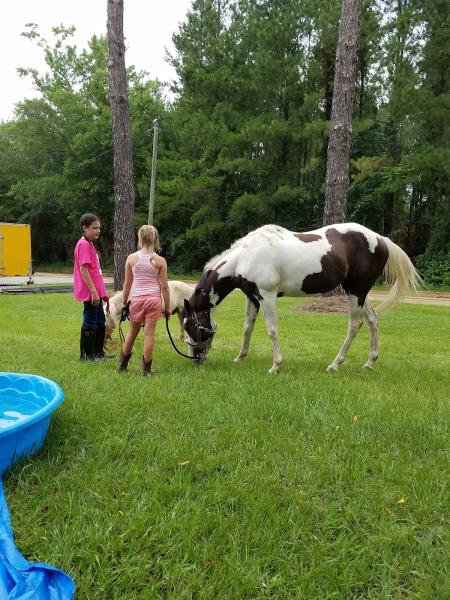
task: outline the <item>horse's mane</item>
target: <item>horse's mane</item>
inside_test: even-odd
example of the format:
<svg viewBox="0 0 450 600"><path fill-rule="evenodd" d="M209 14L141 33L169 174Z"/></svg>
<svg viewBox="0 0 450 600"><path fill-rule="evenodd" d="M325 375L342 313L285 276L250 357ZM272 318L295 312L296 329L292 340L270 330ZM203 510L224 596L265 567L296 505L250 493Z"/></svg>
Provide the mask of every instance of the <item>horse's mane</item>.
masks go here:
<svg viewBox="0 0 450 600"><path fill-rule="evenodd" d="M215 268L218 263L223 259L232 251L238 248L250 247L258 243L263 240L271 241L277 239L282 239L288 231L281 226L268 224L250 232L245 236L237 240L226 250L210 259L205 265L204 270L205 273L210 270Z"/></svg>

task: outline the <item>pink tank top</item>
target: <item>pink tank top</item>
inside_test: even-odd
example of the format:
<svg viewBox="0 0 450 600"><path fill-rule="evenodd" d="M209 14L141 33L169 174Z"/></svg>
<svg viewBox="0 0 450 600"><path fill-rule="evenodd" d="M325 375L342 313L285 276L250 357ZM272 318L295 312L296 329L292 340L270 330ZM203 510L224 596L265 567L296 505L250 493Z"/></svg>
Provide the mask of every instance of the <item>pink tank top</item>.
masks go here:
<svg viewBox="0 0 450 600"><path fill-rule="evenodd" d="M159 270L152 265L150 261L153 255L146 255L139 251L137 252L138 262L132 267L133 277L133 283L131 295L132 297L145 296L151 297L160 296L160 283L158 278L159 274Z"/></svg>

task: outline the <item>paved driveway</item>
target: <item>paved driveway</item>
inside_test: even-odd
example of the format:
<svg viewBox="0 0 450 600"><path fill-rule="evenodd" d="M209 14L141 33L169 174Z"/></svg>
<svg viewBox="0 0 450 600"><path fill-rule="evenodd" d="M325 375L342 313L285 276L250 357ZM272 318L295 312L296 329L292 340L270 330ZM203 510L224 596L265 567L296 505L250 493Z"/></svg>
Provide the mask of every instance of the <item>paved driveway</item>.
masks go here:
<svg viewBox="0 0 450 600"><path fill-rule="evenodd" d="M73 276L70 274L36 272L33 277L35 285L62 284L73 284ZM28 277L0 277L0 285L27 285ZM109 284L113 283L113 277L104 277L105 283Z"/></svg>
<svg viewBox="0 0 450 600"><path fill-rule="evenodd" d="M423 292L418 292L417 294L409 295L403 298L402 302L407 303L429 305L437 305L450 307L450 292L437 292L425 291ZM369 299L378 300L382 300L387 294L386 292L369 292Z"/></svg>

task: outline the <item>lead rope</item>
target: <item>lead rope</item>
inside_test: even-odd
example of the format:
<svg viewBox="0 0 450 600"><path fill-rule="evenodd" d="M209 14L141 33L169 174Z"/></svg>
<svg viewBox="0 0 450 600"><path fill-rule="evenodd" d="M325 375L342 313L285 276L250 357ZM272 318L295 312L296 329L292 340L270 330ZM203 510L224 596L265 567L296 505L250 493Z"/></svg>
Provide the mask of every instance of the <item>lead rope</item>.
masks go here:
<svg viewBox="0 0 450 600"><path fill-rule="evenodd" d="M195 360L195 357L192 357L185 354L178 350L172 338L168 323L169 319L167 315L165 315L166 327L169 338L172 345L176 352L183 357L187 358L191 360ZM163 299L162 292L161 293L161 302L165 304Z"/></svg>
<svg viewBox="0 0 450 600"><path fill-rule="evenodd" d="M169 328L169 323L168 325L169 318L165 314L166 327L169 338L173 347L177 353L183 357L187 358L191 360L198 360L198 357L192 357L185 354L180 351L179 351L174 342Z"/></svg>
<svg viewBox="0 0 450 600"><path fill-rule="evenodd" d="M125 342L125 337L122 330L122 323L127 319L129 319L129 315L130 301L128 301L127 304L122 307L120 315L119 324L119 335L122 345L122 347Z"/></svg>
<svg viewBox="0 0 450 600"><path fill-rule="evenodd" d="M120 320L119 325L119 335L122 345L122 347L125 342L125 337L122 330L122 320Z"/></svg>

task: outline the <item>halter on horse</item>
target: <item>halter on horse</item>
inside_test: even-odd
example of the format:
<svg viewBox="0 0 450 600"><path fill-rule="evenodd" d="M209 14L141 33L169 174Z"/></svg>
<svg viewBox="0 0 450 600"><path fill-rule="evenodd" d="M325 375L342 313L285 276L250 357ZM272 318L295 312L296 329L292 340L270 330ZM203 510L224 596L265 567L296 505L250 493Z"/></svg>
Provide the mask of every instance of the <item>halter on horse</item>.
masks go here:
<svg viewBox="0 0 450 600"><path fill-rule="evenodd" d="M273 363L269 373L276 373L282 361L278 332L276 297L326 293L341 284L349 299L349 323L347 336L338 354L326 371L332 372L338 369L364 320L370 329L369 356L364 368L372 368L378 356L377 314L420 285L421 279L405 252L388 238L379 235L361 225L351 223L328 226L306 233L296 233L275 225L263 226L237 241L227 250L209 261L192 297L184 302L183 323L188 336L189 354L200 362L205 360L217 328L213 319L212 312L233 289L241 289L247 297L243 344L235 361L240 361L247 355L251 336L260 306L262 306L267 330L273 346ZM375 311L367 299L367 294L381 274L392 286L387 297Z"/></svg>

